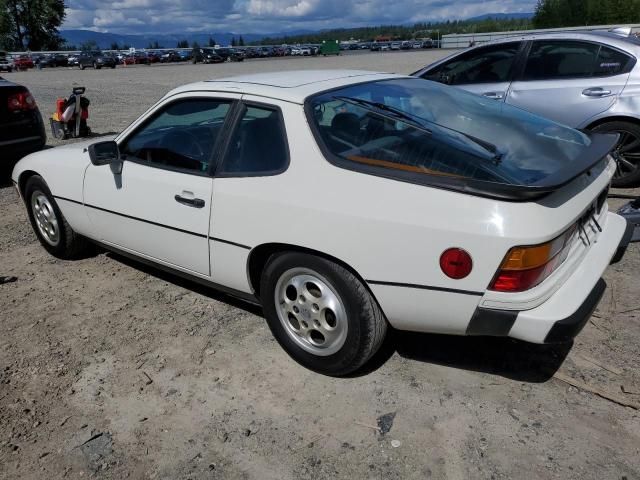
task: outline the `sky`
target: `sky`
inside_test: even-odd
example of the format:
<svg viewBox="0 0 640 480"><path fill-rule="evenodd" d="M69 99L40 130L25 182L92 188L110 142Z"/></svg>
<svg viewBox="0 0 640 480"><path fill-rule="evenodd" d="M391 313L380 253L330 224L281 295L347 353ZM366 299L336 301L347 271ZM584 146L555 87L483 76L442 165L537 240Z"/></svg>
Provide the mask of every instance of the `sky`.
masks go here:
<svg viewBox="0 0 640 480"><path fill-rule="evenodd" d="M125 34L194 32L275 33L297 30L316 30L332 28L387 24L409 24L422 21L467 18L488 13L533 12L536 0L66 0L66 19L62 29L84 29Z"/></svg>

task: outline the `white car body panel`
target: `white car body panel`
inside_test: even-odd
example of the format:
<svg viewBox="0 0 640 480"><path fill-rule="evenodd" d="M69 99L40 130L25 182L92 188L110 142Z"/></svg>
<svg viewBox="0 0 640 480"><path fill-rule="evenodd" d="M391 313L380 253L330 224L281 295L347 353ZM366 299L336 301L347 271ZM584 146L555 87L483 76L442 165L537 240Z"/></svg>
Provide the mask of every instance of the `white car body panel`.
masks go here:
<svg viewBox="0 0 640 480"><path fill-rule="evenodd" d="M30 155L18 163L12 177L18 184L24 172L33 171L41 175L59 201L60 208L75 231L113 247L242 293L254 293L247 265L253 250L265 244L282 244L320 252L348 265L367 283L390 323L398 329L464 335L478 306L521 311L510 335L527 341L542 342L554 322L585 298L618 248L622 218L603 212L599 219L605 231L589 234L589 247L576 245L570 259L540 286L522 293L509 294L486 291L507 250L515 246L539 244L554 239L580 218L609 183L614 169L612 160L579 177L555 193L537 202L508 202L413 184L341 169L327 161L314 138L302 106L307 96L344 85L403 76L357 71L305 71L253 75L193 84L173 90L115 139L121 143L154 111L176 98L199 96L259 102L279 107L283 115L291 161L285 172L273 176L210 177L184 174L125 161L120 186L107 165L91 165L85 142ZM474 263L471 275L461 280L452 280L439 269L439 254L453 246L469 251ZM174 201L174 196L185 193L206 200L203 209L188 208Z"/></svg>

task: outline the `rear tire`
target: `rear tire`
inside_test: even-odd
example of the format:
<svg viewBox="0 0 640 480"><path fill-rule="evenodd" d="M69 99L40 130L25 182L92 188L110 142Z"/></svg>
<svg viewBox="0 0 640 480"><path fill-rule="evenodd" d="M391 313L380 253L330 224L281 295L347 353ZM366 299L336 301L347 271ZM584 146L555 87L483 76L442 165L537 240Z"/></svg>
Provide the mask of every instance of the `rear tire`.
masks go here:
<svg viewBox="0 0 640 480"><path fill-rule="evenodd" d="M75 232L68 223L63 215L44 180L39 175L34 175L27 180L24 191L24 197L30 222L35 233L43 247L53 256L63 259L72 259L81 257L91 251L91 245L89 241Z"/></svg>
<svg viewBox="0 0 640 480"><path fill-rule="evenodd" d="M342 266L317 256L296 252L276 254L270 259L262 274L260 288L262 303L267 321L274 336L287 353L296 361L307 368L326 375L341 376L347 375L359 369L378 351L384 340L388 326L383 313L369 291L355 275Z"/></svg>
<svg viewBox="0 0 640 480"><path fill-rule="evenodd" d="M611 121L599 125L591 130L600 133L617 133L621 135L620 140L613 153L617 163L617 167L616 172L612 181L612 186L618 188L634 188L640 186L640 126L634 123L622 121Z"/></svg>

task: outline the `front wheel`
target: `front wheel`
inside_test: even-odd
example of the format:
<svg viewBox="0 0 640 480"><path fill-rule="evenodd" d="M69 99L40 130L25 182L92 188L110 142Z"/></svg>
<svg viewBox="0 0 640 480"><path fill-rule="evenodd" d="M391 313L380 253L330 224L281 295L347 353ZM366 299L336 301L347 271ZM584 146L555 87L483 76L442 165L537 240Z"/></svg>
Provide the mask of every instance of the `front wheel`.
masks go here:
<svg viewBox="0 0 640 480"><path fill-rule="evenodd" d="M616 133L621 136L612 154L617 163L617 167L612 182L612 186L618 188L632 188L640 186L640 126L631 122L617 121L612 121L598 125L592 131L602 133Z"/></svg>
<svg viewBox="0 0 640 480"><path fill-rule="evenodd" d="M289 252L273 256L264 270L261 281L261 298L267 321L276 339L292 358L305 367L323 374L341 376L351 373L363 366L379 349L386 335L387 322L380 308L368 290L354 274L342 266L317 256L295 252Z"/></svg>
<svg viewBox="0 0 640 480"><path fill-rule="evenodd" d="M90 245L88 241L73 230L64 217L44 180L37 174L27 180L24 192L24 196L28 211L29 218L33 229L40 242L49 253L58 258L67 259L77 258L90 251Z"/></svg>

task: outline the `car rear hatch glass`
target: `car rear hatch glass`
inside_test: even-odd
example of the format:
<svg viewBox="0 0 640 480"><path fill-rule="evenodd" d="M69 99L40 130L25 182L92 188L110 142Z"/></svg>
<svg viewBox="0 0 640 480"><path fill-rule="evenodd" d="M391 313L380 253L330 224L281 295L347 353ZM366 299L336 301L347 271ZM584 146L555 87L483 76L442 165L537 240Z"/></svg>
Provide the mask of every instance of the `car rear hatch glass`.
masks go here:
<svg viewBox="0 0 640 480"><path fill-rule="evenodd" d="M404 78L363 83L322 93L306 101L306 110L318 142L329 160L342 167L406 181L486 196L514 200L525 200L543 196L557 190L602 161L613 148L617 140L617 135L586 134L508 105L457 89L421 79Z"/></svg>

